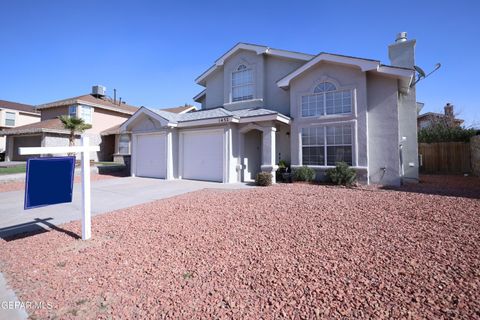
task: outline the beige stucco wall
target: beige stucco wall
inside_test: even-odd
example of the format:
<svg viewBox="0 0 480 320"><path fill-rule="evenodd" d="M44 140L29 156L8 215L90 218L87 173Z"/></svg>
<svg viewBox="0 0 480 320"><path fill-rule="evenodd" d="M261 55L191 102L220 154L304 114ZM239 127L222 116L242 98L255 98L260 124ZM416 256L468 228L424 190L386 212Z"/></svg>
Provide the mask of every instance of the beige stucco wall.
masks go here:
<svg viewBox="0 0 480 320"><path fill-rule="evenodd" d="M31 114L22 112L17 110L2 108L0 111L0 130L3 129L14 128L10 126L5 126L6 112L11 112L15 113L15 127L21 126L41 121L40 120L40 115ZM6 149L6 136L0 136L0 152L4 152Z"/></svg>
<svg viewBox="0 0 480 320"><path fill-rule="evenodd" d="M130 115L121 114L113 111L102 109L97 108L93 108L92 121L92 128L86 131L92 133L99 133L105 130L114 126L119 125L126 121L130 116Z"/></svg>
<svg viewBox="0 0 480 320"><path fill-rule="evenodd" d="M40 115L38 115L27 113L21 111L10 109L9 109L4 108L0 109L0 128L6 127L7 128L12 128L8 126L5 126L6 112L11 112L15 113L15 127L21 126L37 122L41 121L40 120Z"/></svg>

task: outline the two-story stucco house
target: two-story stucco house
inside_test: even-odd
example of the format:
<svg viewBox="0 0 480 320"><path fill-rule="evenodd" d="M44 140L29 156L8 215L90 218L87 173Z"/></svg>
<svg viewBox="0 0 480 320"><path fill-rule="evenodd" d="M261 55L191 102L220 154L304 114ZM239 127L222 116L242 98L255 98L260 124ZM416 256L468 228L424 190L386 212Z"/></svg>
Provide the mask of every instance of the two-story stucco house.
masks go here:
<svg viewBox="0 0 480 320"><path fill-rule="evenodd" d="M0 130L10 129L13 128L33 123L40 121L40 113L36 110L34 106L25 104L2 100L0 100ZM5 136L0 136L0 153L5 152L6 144L6 140Z"/></svg>
<svg viewBox="0 0 480 320"><path fill-rule="evenodd" d="M40 105L35 108L41 112L41 121L34 123L0 131L0 135L5 135L7 138L6 149L6 161L25 160L29 156L22 156L18 154L18 147L61 146L68 146L69 142L69 130L64 129L63 125L58 117L62 115L68 115L84 119L85 122L92 125L91 129L86 130L85 134L90 137L91 144L100 146L100 151L91 155L95 161L111 161L113 156L119 148L120 143L117 136L114 132L110 134L103 134L103 132L121 124L137 111L137 107L128 105L118 100L107 97L105 93L105 88L101 86L93 86L92 93Z"/></svg>
<svg viewBox="0 0 480 320"><path fill-rule="evenodd" d="M196 79L196 83L206 88L193 99L202 105L201 111L178 115L141 108L120 128L132 133L132 175L173 179L194 179L227 182L251 181L260 170L274 174L280 159L289 162L293 168L306 165L315 169L321 179L326 169L343 160L355 168L364 182L398 186L404 180L418 181L417 132L416 124L417 112L415 88L411 86L413 75L415 40L406 40L406 33L401 33L388 49L390 64L386 65L377 60L327 53L313 55L271 48L267 46L239 43L217 59L213 65Z"/></svg>

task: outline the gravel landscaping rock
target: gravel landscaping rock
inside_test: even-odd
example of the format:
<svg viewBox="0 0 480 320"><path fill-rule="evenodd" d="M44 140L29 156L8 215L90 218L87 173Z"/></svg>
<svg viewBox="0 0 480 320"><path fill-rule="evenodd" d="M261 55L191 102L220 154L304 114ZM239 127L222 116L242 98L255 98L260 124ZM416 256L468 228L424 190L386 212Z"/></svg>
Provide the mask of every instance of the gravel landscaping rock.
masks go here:
<svg viewBox="0 0 480 320"><path fill-rule="evenodd" d="M66 233L55 231L0 244L1 269L22 300L52 303L53 309L29 310L31 316L39 318L150 318L300 318L435 318L480 318L480 199L473 197L436 195L435 188L426 184L422 193L406 188L397 191L372 188L348 188L302 184L288 184L246 190L221 192L205 190L130 208L93 218L93 239L87 242L74 239ZM63 230L80 233L79 222L62 225ZM480 195L479 184L471 187Z"/></svg>

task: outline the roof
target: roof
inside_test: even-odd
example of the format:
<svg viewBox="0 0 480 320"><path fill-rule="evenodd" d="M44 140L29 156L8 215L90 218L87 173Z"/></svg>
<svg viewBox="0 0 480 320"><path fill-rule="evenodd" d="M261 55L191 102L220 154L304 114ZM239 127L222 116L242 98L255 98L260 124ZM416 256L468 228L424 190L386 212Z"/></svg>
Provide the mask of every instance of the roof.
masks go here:
<svg viewBox="0 0 480 320"><path fill-rule="evenodd" d="M427 117L443 118L450 117L450 116L440 113L428 112L417 116L417 119L420 120ZM453 118L452 120L456 122L457 123L463 123L464 121L463 119Z"/></svg>
<svg viewBox="0 0 480 320"><path fill-rule="evenodd" d="M286 88L290 85L290 81L321 62L324 61L349 65L352 65L360 68L362 72L371 71L387 74L393 76L407 80L409 86L410 79L413 77L414 73L413 69L385 65L381 64L379 60L368 59L349 56L322 52L314 58L277 81L277 85L282 88Z"/></svg>
<svg viewBox="0 0 480 320"><path fill-rule="evenodd" d="M267 46L240 42L238 43L219 58L215 62L215 64L200 75L195 81L201 85L205 85L205 79L218 68L221 67L228 58L239 50L243 50L254 51L257 55L263 54L267 55L276 56L298 60L307 61L311 60L314 56L314 55L292 51L285 50L279 49L271 48Z"/></svg>
<svg viewBox="0 0 480 320"><path fill-rule="evenodd" d="M176 114L181 114L189 112L196 110L195 106L187 105L184 106L161 109L160 110L171 113ZM104 136L106 135L119 134L123 132L120 129L123 123L122 123L109 128L101 132L100 134Z"/></svg>
<svg viewBox="0 0 480 320"><path fill-rule="evenodd" d="M200 102L201 99L206 96L206 89L203 90L199 93L193 97L193 100L196 102Z"/></svg>
<svg viewBox="0 0 480 320"><path fill-rule="evenodd" d="M69 130L64 129L62 122L58 118L54 118L26 125L0 131L0 135L10 135L25 134L40 133L47 132L52 133L69 134Z"/></svg>
<svg viewBox="0 0 480 320"><path fill-rule="evenodd" d="M39 116L40 116L40 113L36 110L34 106L25 104L8 101L4 100L0 100L0 108L10 109L15 110L22 112L34 113L35 114Z"/></svg>
<svg viewBox="0 0 480 320"><path fill-rule="evenodd" d="M91 106L114 111L127 114L133 114L140 108L122 103L114 103L110 98L106 97L102 98L96 97L91 94L87 94L85 95L65 99L37 106L38 109L43 109L61 106L76 104L85 104Z"/></svg>
<svg viewBox="0 0 480 320"><path fill-rule="evenodd" d="M262 108L258 108L244 109L232 111L227 110L221 107L218 108L206 109L194 112L187 113L183 114L175 114L161 110L152 110L158 114L162 117L170 122L175 123L194 121L198 120L213 119L225 117L245 118L257 116L274 115L281 115L287 118L289 118L275 111Z"/></svg>
<svg viewBox="0 0 480 320"><path fill-rule="evenodd" d="M288 87L290 80L294 78L322 60L353 65L359 66L362 71L372 71L406 79L412 77L414 73L413 69L381 64L379 60L363 58L345 55L322 52L317 55L313 55L309 54L272 48L262 45L243 43L238 43L232 48L215 61L215 64L203 73L195 80L197 84L204 86L206 85L205 79L218 68L224 65L226 59L239 50L247 50L256 52L259 56L261 54L277 56L305 61L307 62L277 82L278 86L283 88ZM408 90L407 88L410 84L410 80L406 80L402 84L403 90ZM202 97L204 93L203 91L193 98L196 101Z"/></svg>
<svg viewBox="0 0 480 320"><path fill-rule="evenodd" d="M174 127L180 126L181 127L221 123L226 122L233 122L237 123L241 122L260 121L278 121L286 123L290 123L290 118L278 112L272 110L261 108L253 108L230 111L221 107L190 112L181 114L177 114L163 110L152 110L142 107L129 119L122 124L120 128L120 132L126 132L129 124L133 122L139 115L143 113L150 117L162 122L167 126Z"/></svg>
<svg viewBox="0 0 480 320"><path fill-rule="evenodd" d="M186 106L182 106L170 108L160 109L162 110L174 113L179 113L177 114L185 113L196 110L196 107L191 105L184 105Z"/></svg>

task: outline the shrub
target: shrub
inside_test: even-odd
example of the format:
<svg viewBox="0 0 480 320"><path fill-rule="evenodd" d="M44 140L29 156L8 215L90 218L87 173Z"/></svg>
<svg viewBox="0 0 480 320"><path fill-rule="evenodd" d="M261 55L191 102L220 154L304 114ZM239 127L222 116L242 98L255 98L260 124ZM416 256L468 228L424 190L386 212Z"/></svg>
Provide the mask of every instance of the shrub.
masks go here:
<svg viewBox="0 0 480 320"><path fill-rule="evenodd" d="M272 174L267 172L261 172L256 175L256 179L255 180L257 185L260 186L271 186L272 184Z"/></svg>
<svg viewBox="0 0 480 320"><path fill-rule="evenodd" d="M356 173L354 169L350 167L347 163L343 162L338 162L335 168L329 169L325 172L330 181L336 184L349 186L354 184L356 181Z"/></svg>
<svg viewBox="0 0 480 320"><path fill-rule="evenodd" d="M284 160L280 160L278 164L279 169L283 169L281 168L285 169L289 167L289 164Z"/></svg>
<svg viewBox="0 0 480 320"><path fill-rule="evenodd" d="M468 129L458 126L453 126L453 127L441 122L432 124L431 126L418 130L418 142L424 143L447 142L468 142L472 136L480 133L474 129Z"/></svg>
<svg viewBox="0 0 480 320"><path fill-rule="evenodd" d="M295 181L302 181L309 182L314 180L316 175L315 170L311 168L306 166L301 166L303 167L295 168L293 172L293 177Z"/></svg>

